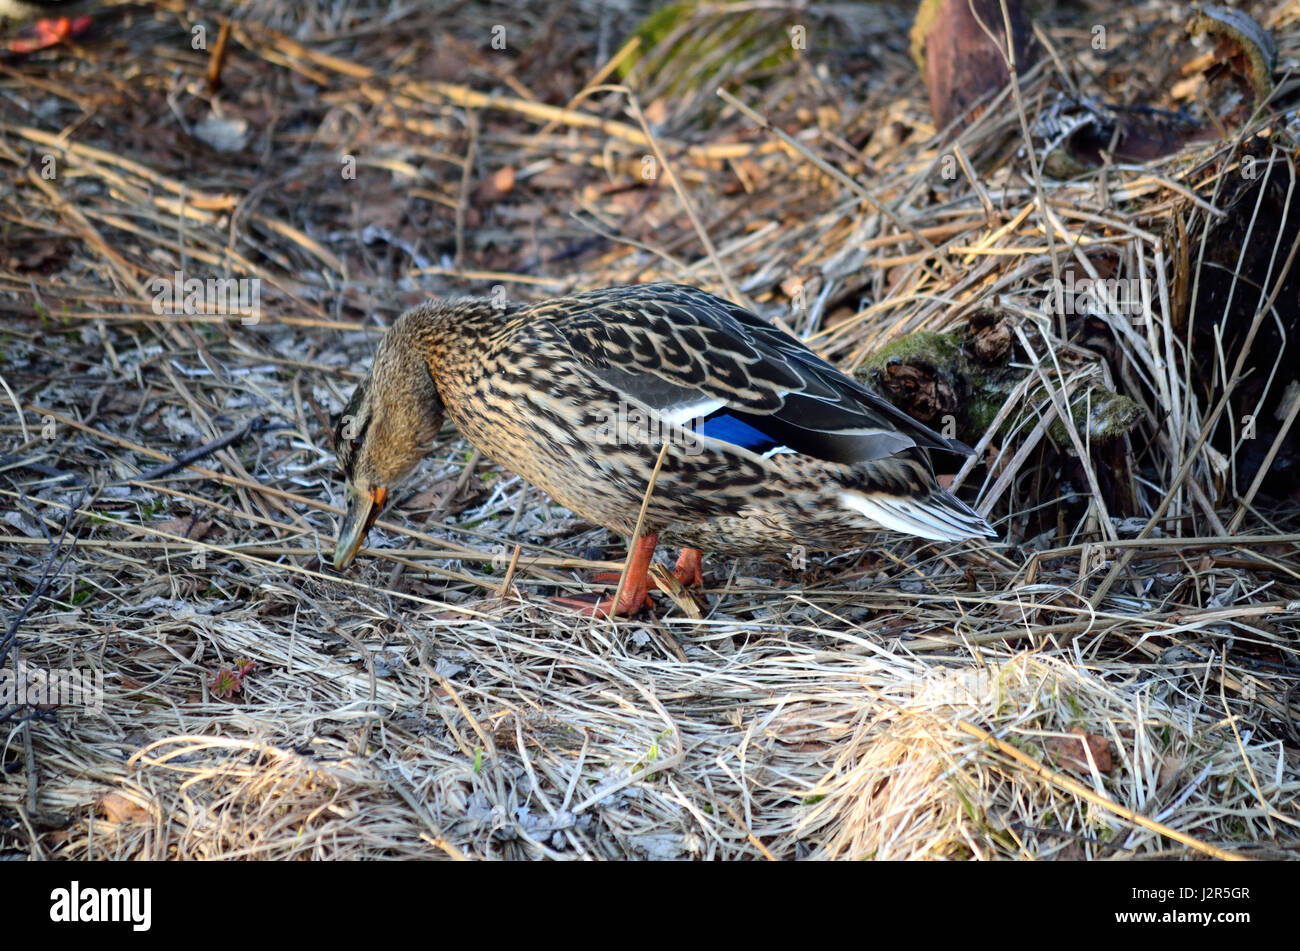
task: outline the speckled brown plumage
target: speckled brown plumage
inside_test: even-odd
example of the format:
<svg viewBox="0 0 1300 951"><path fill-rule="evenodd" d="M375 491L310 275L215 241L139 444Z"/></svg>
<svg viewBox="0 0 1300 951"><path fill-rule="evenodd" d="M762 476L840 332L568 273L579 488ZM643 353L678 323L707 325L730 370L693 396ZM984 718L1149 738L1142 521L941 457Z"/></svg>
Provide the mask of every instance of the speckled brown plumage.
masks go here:
<svg viewBox="0 0 1300 951"><path fill-rule="evenodd" d="M404 313L381 342L371 374L352 397L337 438L343 471L362 499L401 481L426 450L445 413L470 443L571 510L624 535L632 535L651 472L665 438L669 444L646 514L642 534L727 555L859 547L884 526L932 538L951 539L993 534L982 518L934 483L926 449L964 449L919 424L763 320L711 294L682 285L654 284L606 289L526 306L495 308L487 299L428 304ZM341 543L339 563L351 560Z"/></svg>

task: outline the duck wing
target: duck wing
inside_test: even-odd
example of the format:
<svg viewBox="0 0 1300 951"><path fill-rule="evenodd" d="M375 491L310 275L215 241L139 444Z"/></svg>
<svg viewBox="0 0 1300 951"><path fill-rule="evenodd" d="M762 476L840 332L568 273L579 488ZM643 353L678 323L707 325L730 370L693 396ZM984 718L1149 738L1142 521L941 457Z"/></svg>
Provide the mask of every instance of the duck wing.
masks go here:
<svg viewBox="0 0 1300 951"><path fill-rule="evenodd" d="M619 287L583 293L536 307L535 316L545 319L575 358L579 368L626 397L655 411L668 423L690 426L696 433L765 455L790 451L843 465L881 459L912 449L908 456L926 458L915 450L935 449L966 454L971 449L926 427L821 358L791 336L743 308L697 288L666 283Z"/></svg>

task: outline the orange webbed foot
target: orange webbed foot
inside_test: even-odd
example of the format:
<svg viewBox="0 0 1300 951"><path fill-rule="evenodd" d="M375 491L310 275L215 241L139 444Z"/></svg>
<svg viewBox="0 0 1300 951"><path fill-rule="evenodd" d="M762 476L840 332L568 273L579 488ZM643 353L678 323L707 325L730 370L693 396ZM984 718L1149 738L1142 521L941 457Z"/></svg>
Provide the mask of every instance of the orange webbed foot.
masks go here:
<svg viewBox="0 0 1300 951"><path fill-rule="evenodd" d="M615 601L613 597L604 597L594 601L585 600L579 595L557 597L552 599L553 603L575 609L580 616L607 618L614 616L632 617L648 607L654 607L654 602L647 592L629 591L625 589L622 597L615 608Z"/></svg>
<svg viewBox="0 0 1300 951"><path fill-rule="evenodd" d="M585 616L608 617L615 615L631 616L656 604L649 594L651 579L649 569L657 543L657 535L647 535L636 541L626 572L627 577L621 597L616 605L613 597L603 598L593 602L580 596L570 596L553 599L556 603L576 608ZM702 550L694 548L683 548L672 573L681 586L686 587L702 584ZM592 580L596 582L617 584L623 576L623 572L603 572L595 575ZM663 580L654 580L655 585L672 594Z"/></svg>
<svg viewBox="0 0 1300 951"><path fill-rule="evenodd" d="M681 552L673 571L678 581L685 587L697 586L703 584L702 565L703 552L697 548L684 547Z"/></svg>
<svg viewBox="0 0 1300 951"><path fill-rule="evenodd" d="M616 615L631 616L655 604L648 594L650 582L648 571L657 543L657 535L651 534L637 539L633 546L625 572L607 572L596 575L594 581L617 584L625 573L622 592L616 603L613 597L603 598L592 604L578 596L563 597L554 599L557 603L576 608L585 616L608 618Z"/></svg>
<svg viewBox="0 0 1300 951"><path fill-rule="evenodd" d="M75 18L66 17L46 18L34 21L9 43L9 50L14 53L26 54L55 46L87 30L92 22L91 17L83 15Z"/></svg>

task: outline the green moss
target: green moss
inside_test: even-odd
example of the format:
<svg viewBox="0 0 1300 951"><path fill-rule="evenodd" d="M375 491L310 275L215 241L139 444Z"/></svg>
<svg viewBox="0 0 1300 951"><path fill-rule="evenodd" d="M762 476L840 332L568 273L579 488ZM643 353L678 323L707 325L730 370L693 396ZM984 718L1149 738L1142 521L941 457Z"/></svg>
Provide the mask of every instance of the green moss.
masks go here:
<svg viewBox="0 0 1300 951"><path fill-rule="evenodd" d="M1075 393L1070 405L1070 414L1080 438L1096 442L1107 442L1122 436L1130 430L1141 414L1140 406L1130 398L1097 388ZM1058 447L1065 448L1074 446L1062 420L1058 415L1048 427L1047 434ZM1040 389L1036 395L1036 403L1048 400L1047 394Z"/></svg>
<svg viewBox="0 0 1300 951"><path fill-rule="evenodd" d="M1007 394L999 391L989 392L975 392L966 406L972 430L979 432L986 432L993 424L1006 399Z"/></svg>
<svg viewBox="0 0 1300 951"><path fill-rule="evenodd" d="M626 58L618 69L620 77L626 78L632 67L646 52L655 48L662 42L690 16L696 5L692 2L679 2L664 6L651 12L642 22L632 34L641 41L639 51Z"/></svg>
<svg viewBox="0 0 1300 951"><path fill-rule="evenodd" d="M929 366L941 370L951 370L961 359L961 340L957 335L928 331L919 331L895 340L867 358L861 368L861 372L883 373L886 366L895 361Z"/></svg>
<svg viewBox="0 0 1300 951"><path fill-rule="evenodd" d="M770 11L743 10L734 12L711 5L707 13L701 14L699 0L684 0L653 11L631 35L641 40L639 49L625 58L617 69L620 79L626 80L639 65L653 74L670 74L674 79L667 91L676 94L706 86L725 64L748 58L756 52L770 50L754 67L755 72L770 69L793 58L795 51L785 24ZM670 47L664 44L675 36Z"/></svg>
<svg viewBox="0 0 1300 951"><path fill-rule="evenodd" d="M888 367L899 364L925 368L955 396L956 436L973 446L993 425L1006 402L1027 372L1023 367L1012 366L1009 359L996 366L970 359L963 334L919 331L892 342L867 358L854 374L858 380L880 393ZM1080 436L1094 443L1105 443L1129 432L1141 414L1141 407L1132 399L1096 386L1077 390L1070 403L1070 415ZM999 444L1024 438L1053 400L1042 383L1031 387L1018 412L1011 412L1003 421L995 438ZM1065 423L1058 416L1048 426L1047 435L1060 449L1074 448Z"/></svg>
<svg viewBox="0 0 1300 951"><path fill-rule="evenodd" d="M910 54L919 71L925 74L926 52L926 39L929 32L942 10L942 0L923 0L918 8L910 33Z"/></svg>
<svg viewBox="0 0 1300 951"><path fill-rule="evenodd" d="M955 401L956 435L966 442L977 440L988 428L1010 389L998 385L994 374L967 359L962 335L930 331L919 331L893 341L868 357L855 373L857 379L878 392L883 392L886 373L890 366L901 365L921 367L932 373L942 388L950 392ZM907 405L901 405L903 411L911 411Z"/></svg>

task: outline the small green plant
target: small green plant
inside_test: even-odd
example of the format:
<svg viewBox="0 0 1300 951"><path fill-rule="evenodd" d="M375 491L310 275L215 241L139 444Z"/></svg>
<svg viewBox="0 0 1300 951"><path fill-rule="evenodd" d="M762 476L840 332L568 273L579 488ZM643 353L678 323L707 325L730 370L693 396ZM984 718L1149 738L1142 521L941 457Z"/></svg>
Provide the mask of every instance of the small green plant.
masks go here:
<svg viewBox="0 0 1300 951"><path fill-rule="evenodd" d="M216 697L223 699L231 699L235 693L241 693L245 677L253 671L257 666L256 662L246 658L236 658L234 662L234 670L224 667L218 670L208 685Z"/></svg>
<svg viewBox="0 0 1300 951"><path fill-rule="evenodd" d="M673 731L668 729L658 735L645 754L632 768L633 772L646 770L660 757L660 745L662 741L671 735ZM646 778L652 781L656 778L654 773L649 773Z"/></svg>

